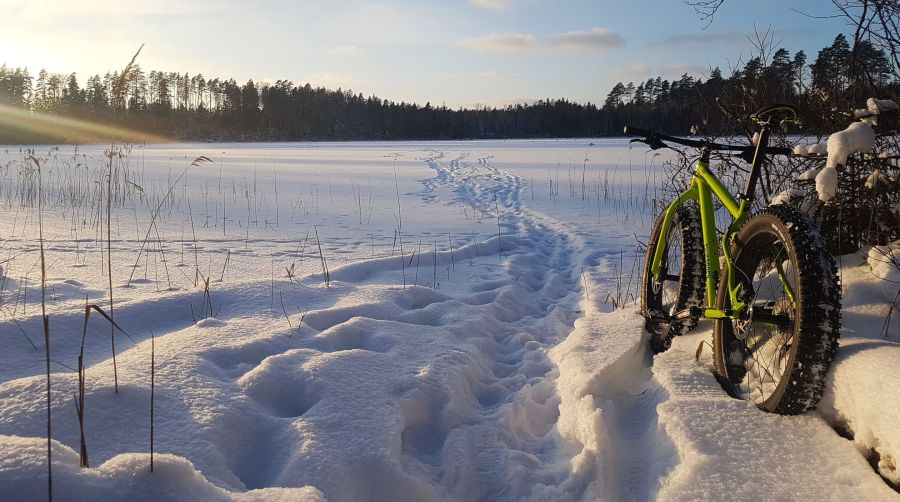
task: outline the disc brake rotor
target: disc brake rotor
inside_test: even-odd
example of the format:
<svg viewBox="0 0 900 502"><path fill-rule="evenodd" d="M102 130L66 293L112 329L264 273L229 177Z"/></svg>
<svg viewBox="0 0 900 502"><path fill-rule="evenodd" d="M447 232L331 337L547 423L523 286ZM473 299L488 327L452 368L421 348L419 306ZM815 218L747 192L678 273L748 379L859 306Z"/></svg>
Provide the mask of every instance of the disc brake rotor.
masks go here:
<svg viewBox="0 0 900 502"><path fill-rule="evenodd" d="M750 332L752 324L753 308L752 304L749 304L740 318L733 318L731 319L734 337L741 341L745 341Z"/></svg>

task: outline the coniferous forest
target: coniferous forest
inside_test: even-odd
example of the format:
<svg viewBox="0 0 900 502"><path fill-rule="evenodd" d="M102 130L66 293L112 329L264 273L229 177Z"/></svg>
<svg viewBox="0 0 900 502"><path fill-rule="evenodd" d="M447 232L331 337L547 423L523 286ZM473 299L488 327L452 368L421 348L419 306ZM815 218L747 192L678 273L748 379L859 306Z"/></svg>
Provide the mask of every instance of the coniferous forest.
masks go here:
<svg viewBox="0 0 900 502"><path fill-rule="evenodd" d="M80 119L148 133L178 141L268 141L476 139L607 136L620 134L626 123L675 134L699 133L713 135L730 133L739 117L729 116L729 109L743 110L780 101L798 106L810 132L829 132L832 126L823 110L845 112L864 103L867 97L890 98L900 94L900 80L890 56L864 39L852 45L844 35L838 35L830 46L822 48L811 61L803 51L792 53L783 47L770 52L762 45L757 55L729 69L712 68L704 79L686 75L672 81L657 77L641 82L619 82L597 103L575 103L565 99L549 99L497 108L453 109L443 106L393 101L340 89L334 90L283 80L263 84L250 80L241 84L232 79L141 69L139 65L101 75L92 75L82 86L78 76L49 73L43 69L33 76L27 68L0 67L0 104L14 110ZM51 129L33 130L10 129L0 123L0 144L77 141Z"/></svg>

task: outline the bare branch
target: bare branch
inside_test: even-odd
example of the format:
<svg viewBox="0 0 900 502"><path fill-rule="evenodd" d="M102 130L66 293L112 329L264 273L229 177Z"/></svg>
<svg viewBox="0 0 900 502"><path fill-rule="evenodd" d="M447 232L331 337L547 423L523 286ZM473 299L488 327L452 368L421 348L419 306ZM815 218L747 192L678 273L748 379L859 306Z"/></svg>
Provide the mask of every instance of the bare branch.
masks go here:
<svg viewBox="0 0 900 502"><path fill-rule="evenodd" d="M693 8L697 14L701 16L701 21L706 21L705 29L710 26L717 11L721 7L725 0L685 0L685 3Z"/></svg>

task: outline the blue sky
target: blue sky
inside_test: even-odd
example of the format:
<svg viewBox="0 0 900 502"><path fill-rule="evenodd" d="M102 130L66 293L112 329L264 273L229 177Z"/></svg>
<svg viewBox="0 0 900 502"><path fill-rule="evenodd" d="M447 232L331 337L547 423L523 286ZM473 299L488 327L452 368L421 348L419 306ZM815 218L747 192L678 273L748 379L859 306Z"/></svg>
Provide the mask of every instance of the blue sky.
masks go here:
<svg viewBox="0 0 900 502"><path fill-rule="evenodd" d="M398 101L444 103L449 106L498 105L558 96L581 102L601 102L616 81L642 80L658 75L671 79L686 73L703 77L711 65L726 69L753 51L747 39L756 30L774 29L774 41L792 52L803 48L812 62L818 50L847 28L842 21L815 19L796 13L791 8L812 14L834 14L829 1L727 0L709 28L691 8L679 0L644 1L640 0L403 0L375 1L195 0L187 3L171 0L0 0L0 63L64 73L77 71L82 81L92 74L122 68L142 42L146 45L138 61L143 68L195 73L209 77L233 77L242 83L248 79L273 81L279 78L333 88L339 87Z"/></svg>

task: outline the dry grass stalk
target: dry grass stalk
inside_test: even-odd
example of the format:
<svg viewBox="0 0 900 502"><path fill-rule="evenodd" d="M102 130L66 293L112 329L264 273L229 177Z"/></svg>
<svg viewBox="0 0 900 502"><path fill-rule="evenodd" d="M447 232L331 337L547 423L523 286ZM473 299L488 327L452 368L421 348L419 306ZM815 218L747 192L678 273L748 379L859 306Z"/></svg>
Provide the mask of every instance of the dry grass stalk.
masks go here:
<svg viewBox="0 0 900 502"><path fill-rule="evenodd" d="M281 291L279 292L282 309L284 316L288 323L290 328L292 328L292 325L289 317L286 312L286 310L283 299L283 294Z"/></svg>
<svg viewBox="0 0 900 502"><path fill-rule="evenodd" d="M453 271L455 271L455 262L453 252L453 247L451 234L448 234L449 252L450 252L451 264Z"/></svg>
<svg viewBox="0 0 900 502"><path fill-rule="evenodd" d="M399 190L399 185L396 167L396 154L394 157L394 167L395 189L397 201L397 219L398 223L397 234L397 238L399 242L400 257L402 276L404 290L406 285L405 267L402 237L402 217L401 204Z"/></svg>
<svg viewBox="0 0 900 502"><path fill-rule="evenodd" d="M41 304L42 320L45 348L47 422L47 451L48 473L48 499L52 502L52 435L51 402L50 351L49 317L46 312L46 261L43 235L42 202L43 195L41 161L32 155L28 157L35 166L38 174L38 221L40 252L41 276Z"/></svg>
<svg viewBox="0 0 900 502"><path fill-rule="evenodd" d="M78 359L78 394L75 400L77 417L79 422L80 436L80 458L82 467L89 467L89 464L84 426L85 422L85 398L86 394L85 390L86 372L84 360L84 353L88 324L92 310L97 312L107 320L113 330L117 330L134 340L130 335L126 332L99 306L94 304L88 305L86 303L83 327L83 332Z"/></svg>
<svg viewBox="0 0 900 502"><path fill-rule="evenodd" d="M116 150L112 148L107 151L108 162L107 191L106 218L107 242L107 257L108 279L109 305L110 315L112 320L114 317L114 305L113 296L112 273L111 236L111 228L112 224L111 217L112 193L112 182L113 160L116 154ZM114 378L114 384L115 392L118 393L118 385L116 355L115 342L115 331L111 326L111 344Z"/></svg>
<svg viewBox="0 0 900 502"><path fill-rule="evenodd" d="M497 196L496 189L494 192L494 196L497 215L498 237L498 261L502 262L502 255L501 230L501 217L499 207L499 200Z"/></svg>
<svg viewBox="0 0 900 502"><path fill-rule="evenodd" d="M155 394L155 335L151 330L151 378L150 401L150 471L154 472L154 441L155 437L154 432L154 416Z"/></svg>
<svg viewBox="0 0 900 502"><path fill-rule="evenodd" d="M323 279L326 287L330 287L331 283L330 273L328 269L327 263L323 253L320 240L317 231L317 226L314 226L315 235L320 257L323 274Z"/></svg>

